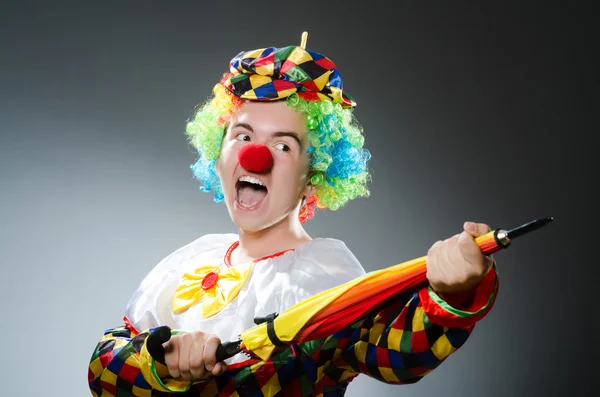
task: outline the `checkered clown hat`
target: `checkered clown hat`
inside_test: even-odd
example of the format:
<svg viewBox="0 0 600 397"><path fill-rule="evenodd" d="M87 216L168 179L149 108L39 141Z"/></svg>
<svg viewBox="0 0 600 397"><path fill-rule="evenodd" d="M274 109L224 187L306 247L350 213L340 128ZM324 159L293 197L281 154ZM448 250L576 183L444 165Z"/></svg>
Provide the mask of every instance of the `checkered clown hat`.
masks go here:
<svg viewBox="0 0 600 397"><path fill-rule="evenodd" d="M335 64L328 58L322 55L305 49L301 46L289 46L280 48L271 47L249 51L242 51L230 61L230 72L226 73L221 83L235 95L243 99L259 101L271 101L283 99L294 93L307 101L320 101L327 100L341 104L344 108L356 106L356 102L344 91L341 75Z"/></svg>

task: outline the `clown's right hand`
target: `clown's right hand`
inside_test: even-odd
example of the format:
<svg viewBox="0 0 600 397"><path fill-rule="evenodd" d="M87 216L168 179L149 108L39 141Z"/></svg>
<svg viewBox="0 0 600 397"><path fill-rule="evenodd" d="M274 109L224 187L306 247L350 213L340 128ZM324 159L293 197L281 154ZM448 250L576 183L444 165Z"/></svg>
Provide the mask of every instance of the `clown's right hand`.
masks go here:
<svg viewBox="0 0 600 397"><path fill-rule="evenodd" d="M226 364L222 362L217 363L216 358L216 351L221 342L217 336L199 331L187 332L171 336L170 340L163 345L165 349L165 362L171 377L175 379L190 380L196 380L221 375L226 369Z"/></svg>

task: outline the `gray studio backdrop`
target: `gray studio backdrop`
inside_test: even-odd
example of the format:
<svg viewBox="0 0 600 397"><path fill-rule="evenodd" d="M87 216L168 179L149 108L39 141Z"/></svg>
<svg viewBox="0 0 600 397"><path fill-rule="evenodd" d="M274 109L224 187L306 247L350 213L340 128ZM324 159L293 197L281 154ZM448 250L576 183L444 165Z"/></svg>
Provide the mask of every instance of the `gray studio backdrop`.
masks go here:
<svg viewBox="0 0 600 397"><path fill-rule="evenodd" d="M196 104L205 99L233 56L243 49L299 44L302 31L309 31L308 48L326 55L339 65L348 91L358 100L357 116L365 128L366 144L373 154L371 198L354 201L338 212L319 213L306 227L313 236L343 239L368 271L378 269L423 255L434 242L460 232L464 220L484 221L494 228L515 226L538 217L555 216L555 222L496 255L502 283L495 308L477 327L466 346L415 386L390 386L362 376L351 384L347 396L506 396L581 395L572 385L586 386L597 347L592 341L599 328L592 315L593 257L587 254L585 221L591 197L581 177L593 182L585 116L591 108L584 99L592 69L586 55L589 44L588 11L574 6L517 7L446 4L424 6L417 2L396 2L395 11L385 5L340 2L264 3L152 2L3 2L0 18L0 288L1 396L87 396L87 363L103 330L121 324L124 306L143 276L165 255L203 234L235 231L223 205L213 203L211 195L200 193L188 167L196 159L182 131Z"/></svg>

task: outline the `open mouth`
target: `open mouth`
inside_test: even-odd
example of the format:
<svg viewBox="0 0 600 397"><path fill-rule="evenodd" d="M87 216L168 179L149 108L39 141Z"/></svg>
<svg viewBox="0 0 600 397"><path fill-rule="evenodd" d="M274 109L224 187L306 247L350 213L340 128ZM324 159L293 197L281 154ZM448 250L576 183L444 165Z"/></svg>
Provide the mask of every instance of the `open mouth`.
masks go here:
<svg viewBox="0 0 600 397"><path fill-rule="evenodd" d="M237 196L237 201L240 206L245 209L253 209L259 206L268 194L268 190L264 183L258 179L250 176L241 176L236 184Z"/></svg>

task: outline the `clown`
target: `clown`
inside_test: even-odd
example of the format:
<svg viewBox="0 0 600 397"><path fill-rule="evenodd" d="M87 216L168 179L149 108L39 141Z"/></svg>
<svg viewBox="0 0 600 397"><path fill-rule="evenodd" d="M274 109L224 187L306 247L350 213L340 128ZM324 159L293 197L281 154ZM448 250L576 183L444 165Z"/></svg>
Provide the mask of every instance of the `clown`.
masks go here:
<svg viewBox="0 0 600 397"><path fill-rule="evenodd" d="M319 209L337 210L353 199L367 196L369 152L364 148L362 129L353 116L354 100L345 92L339 70L330 59L305 49L305 36L301 46L272 47L240 53L230 61L230 70L214 88L212 97L201 106L187 125L186 133L198 153L198 161L191 167L204 192L212 192L215 202L224 202L238 233L204 235L166 257L144 278L127 305L123 326L108 330L97 345L89 365L89 385L93 396L125 395L142 396L184 392L200 396L343 395L350 380L362 373L388 383L401 384L416 382L440 364L466 341L476 322L492 308L498 284L491 257L484 256L472 238L490 231L488 225L466 222L462 233L434 244L427 254L429 288L400 298L349 328L324 340L289 346L265 361L242 355L217 363L215 353L220 341L235 340L241 332L253 326L254 319L281 312L301 301L365 274L363 267L341 240L310 237L302 226ZM165 366L152 359L146 345L147 338L157 327L165 325L180 331L165 344Z"/></svg>

